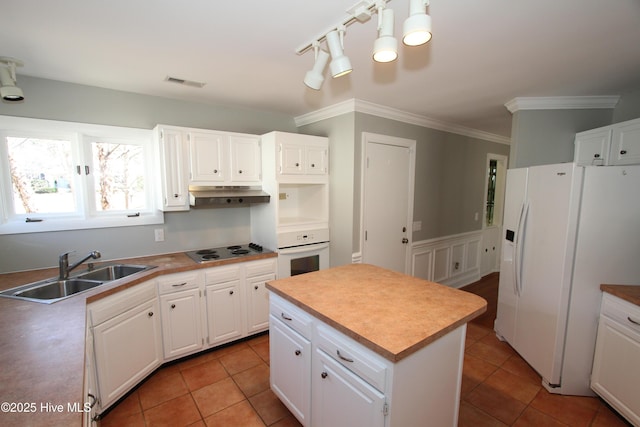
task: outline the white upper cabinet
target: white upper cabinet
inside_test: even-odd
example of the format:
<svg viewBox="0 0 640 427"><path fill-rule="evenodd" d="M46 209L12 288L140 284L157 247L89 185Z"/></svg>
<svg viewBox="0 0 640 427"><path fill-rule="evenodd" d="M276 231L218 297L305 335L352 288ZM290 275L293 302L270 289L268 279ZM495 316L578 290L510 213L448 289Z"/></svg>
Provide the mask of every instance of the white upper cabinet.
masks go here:
<svg viewBox="0 0 640 427"><path fill-rule="evenodd" d="M275 156L276 179L280 182L287 182L312 183L327 182L329 172L328 139L324 137L281 132L272 132L262 136L263 141L270 152L266 152L265 156ZM270 160L267 164L273 164Z"/></svg>
<svg viewBox="0 0 640 427"><path fill-rule="evenodd" d="M628 121L619 123L583 132L577 133L575 139L575 148L574 161L579 165L587 166L592 165L598 166L617 165L640 164L640 118Z"/></svg>
<svg viewBox="0 0 640 427"><path fill-rule="evenodd" d="M189 195L188 191L189 173L189 157L187 135L182 129L163 126L157 126L154 132L157 145L160 176L160 184L161 192L159 205L163 211L178 211L189 210Z"/></svg>
<svg viewBox="0 0 640 427"><path fill-rule="evenodd" d="M188 133L189 141L189 151L191 178L190 185L199 186L210 186L239 185L243 186L260 185L261 177L261 157L260 140L258 136L243 134L237 134L208 131L193 131Z"/></svg>

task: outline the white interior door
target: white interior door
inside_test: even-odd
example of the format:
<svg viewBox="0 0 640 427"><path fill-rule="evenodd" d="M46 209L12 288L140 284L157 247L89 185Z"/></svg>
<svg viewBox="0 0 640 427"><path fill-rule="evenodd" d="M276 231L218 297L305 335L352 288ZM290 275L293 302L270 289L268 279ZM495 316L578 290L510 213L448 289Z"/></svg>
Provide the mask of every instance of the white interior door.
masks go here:
<svg viewBox="0 0 640 427"><path fill-rule="evenodd" d="M411 241L413 202L413 193L415 161L415 141L379 135L364 133L363 138L363 209L362 214L363 234L362 253L364 262L404 273L407 273L408 249Z"/></svg>

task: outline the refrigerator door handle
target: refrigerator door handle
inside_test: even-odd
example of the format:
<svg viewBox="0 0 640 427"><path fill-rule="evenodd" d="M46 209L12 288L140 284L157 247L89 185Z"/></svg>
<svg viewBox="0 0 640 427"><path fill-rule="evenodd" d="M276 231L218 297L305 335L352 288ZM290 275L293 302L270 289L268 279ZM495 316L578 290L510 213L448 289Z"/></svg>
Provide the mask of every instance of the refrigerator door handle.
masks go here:
<svg viewBox="0 0 640 427"><path fill-rule="evenodd" d="M515 278L514 282L515 292L517 296L520 296L522 291L522 272L523 254L526 231L527 221L529 210L529 202L527 201L522 206L517 230L515 254L514 264Z"/></svg>

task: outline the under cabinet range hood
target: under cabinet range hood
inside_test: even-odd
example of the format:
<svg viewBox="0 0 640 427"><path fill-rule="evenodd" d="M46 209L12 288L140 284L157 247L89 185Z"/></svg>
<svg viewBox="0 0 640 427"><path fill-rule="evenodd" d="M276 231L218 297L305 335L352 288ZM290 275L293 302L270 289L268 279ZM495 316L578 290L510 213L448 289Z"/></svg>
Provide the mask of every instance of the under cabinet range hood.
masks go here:
<svg viewBox="0 0 640 427"><path fill-rule="evenodd" d="M271 197L260 188L246 187L189 187L190 199L190 206L193 208L214 208L235 207L248 206L252 204L263 203L269 203Z"/></svg>

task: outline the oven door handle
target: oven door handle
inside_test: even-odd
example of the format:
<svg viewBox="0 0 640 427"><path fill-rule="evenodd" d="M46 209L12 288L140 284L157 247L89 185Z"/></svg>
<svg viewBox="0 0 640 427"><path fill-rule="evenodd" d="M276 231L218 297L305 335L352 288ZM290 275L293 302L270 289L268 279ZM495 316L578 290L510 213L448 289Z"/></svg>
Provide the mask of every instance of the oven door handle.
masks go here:
<svg viewBox="0 0 640 427"><path fill-rule="evenodd" d="M278 250L278 253L284 255L300 254L310 252L321 250L329 247L329 243L320 243L318 244L313 244L286 248Z"/></svg>

